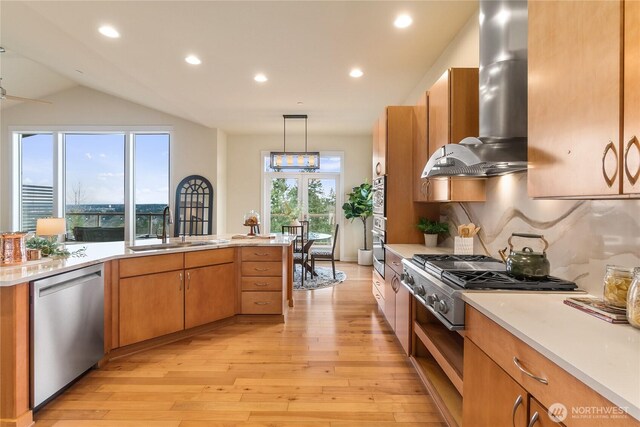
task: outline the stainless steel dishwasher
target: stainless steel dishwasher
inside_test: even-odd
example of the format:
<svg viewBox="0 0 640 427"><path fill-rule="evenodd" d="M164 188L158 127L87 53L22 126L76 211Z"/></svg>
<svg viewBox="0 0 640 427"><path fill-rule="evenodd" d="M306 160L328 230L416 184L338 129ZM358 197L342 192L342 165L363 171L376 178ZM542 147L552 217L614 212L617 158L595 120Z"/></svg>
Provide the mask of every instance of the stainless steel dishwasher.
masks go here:
<svg viewBox="0 0 640 427"><path fill-rule="evenodd" d="M40 280L31 282L31 399L32 406L36 409L97 363L104 356L104 294L103 263Z"/></svg>

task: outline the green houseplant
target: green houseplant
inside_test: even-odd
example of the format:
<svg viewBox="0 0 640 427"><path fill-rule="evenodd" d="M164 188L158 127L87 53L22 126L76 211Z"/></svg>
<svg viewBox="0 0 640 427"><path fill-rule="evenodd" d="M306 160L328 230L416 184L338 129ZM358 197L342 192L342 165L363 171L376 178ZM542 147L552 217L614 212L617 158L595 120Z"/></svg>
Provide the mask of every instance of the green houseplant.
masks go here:
<svg viewBox="0 0 640 427"><path fill-rule="evenodd" d="M358 250L358 264L363 265L372 265L372 250L367 250L367 219L373 215L373 193L371 184L365 182L353 188L351 193L348 193L348 201L342 205L346 218L352 221L358 219L362 221L364 234L364 243L363 248Z"/></svg>
<svg viewBox="0 0 640 427"><path fill-rule="evenodd" d="M425 246L429 247L433 247L437 246L438 235L444 235L449 233L449 229L448 223L433 221L423 217L421 217L416 227L424 234L425 242Z"/></svg>

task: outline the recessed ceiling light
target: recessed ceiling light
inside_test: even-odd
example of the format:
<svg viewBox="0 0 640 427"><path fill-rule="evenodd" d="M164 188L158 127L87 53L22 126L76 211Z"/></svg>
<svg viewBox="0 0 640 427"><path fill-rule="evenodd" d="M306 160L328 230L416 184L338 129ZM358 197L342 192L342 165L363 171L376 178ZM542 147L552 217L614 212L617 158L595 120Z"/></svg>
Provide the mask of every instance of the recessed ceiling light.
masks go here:
<svg viewBox="0 0 640 427"><path fill-rule="evenodd" d="M268 81L268 79L266 75L261 73L255 75L254 80L257 82L263 83L267 81Z"/></svg>
<svg viewBox="0 0 640 427"><path fill-rule="evenodd" d="M302 101L298 101L297 104L298 105L303 105L303 102Z"/></svg>
<svg viewBox="0 0 640 427"><path fill-rule="evenodd" d="M363 72L362 70L358 68L355 68L350 71L349 75L354 78L358 78L362 77L364 73Z"/></svg>
<svg viewBox="0 0 640 427"><path fill-rule="evenodd" d="M413 22L412 17L406 14L402 14L397 16L394 22L394 26L398 28L405 28L409 27L412 23Z"/></svg>
<svg viewBox="0 0 640 427"><path fill-rule="evenodd" d="M203 62L196 56L194 55L190 55L185 58L185 60L186 62L192 65L199 65Z"/></svg>
<svg viewBox="0 0 640 427"><path fill-rule="evenodd" d="M98 30L101 34L109 38L118 38L120 37L120 33L113 27L109 25L102 25Z"/></svg>

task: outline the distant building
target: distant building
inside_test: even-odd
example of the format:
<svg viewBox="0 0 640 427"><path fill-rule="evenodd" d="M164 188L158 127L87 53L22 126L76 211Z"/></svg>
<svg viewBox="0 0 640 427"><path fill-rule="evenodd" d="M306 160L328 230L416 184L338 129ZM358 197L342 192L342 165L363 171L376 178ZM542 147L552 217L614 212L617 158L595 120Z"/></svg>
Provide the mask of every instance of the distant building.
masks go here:
<svg viewBox="0 0 640 427"><path fill-rule="evenodd" d="M22 185L22 220L21 229L24 231L36 231L36 223L38 218L49 217L53 216L53 187L49 186L29 185Z"/></svg>

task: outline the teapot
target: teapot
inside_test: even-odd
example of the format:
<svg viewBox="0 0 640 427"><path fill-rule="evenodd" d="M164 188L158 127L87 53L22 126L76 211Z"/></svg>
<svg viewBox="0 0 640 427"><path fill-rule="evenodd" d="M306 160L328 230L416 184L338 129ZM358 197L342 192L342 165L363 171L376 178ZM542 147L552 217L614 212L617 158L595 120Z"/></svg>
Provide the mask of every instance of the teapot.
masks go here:
<svg viewBox="0 0 640 427"><path fill-rule="evenodd" d="M506 255L507 248L499 251L501 257L506 264L506 273L519 279L531 279L538 280L545 279L550 273L550 263L547 258L546 251L549 245L548 241L542 235L519 233L513 233L508 241L509 249L509 256ZM514 251L514 247L512 241L514 237L518 237L532 239L541 239L545 245L542 252L536 252L530 247L525 247L519 251Z"/></svg>

